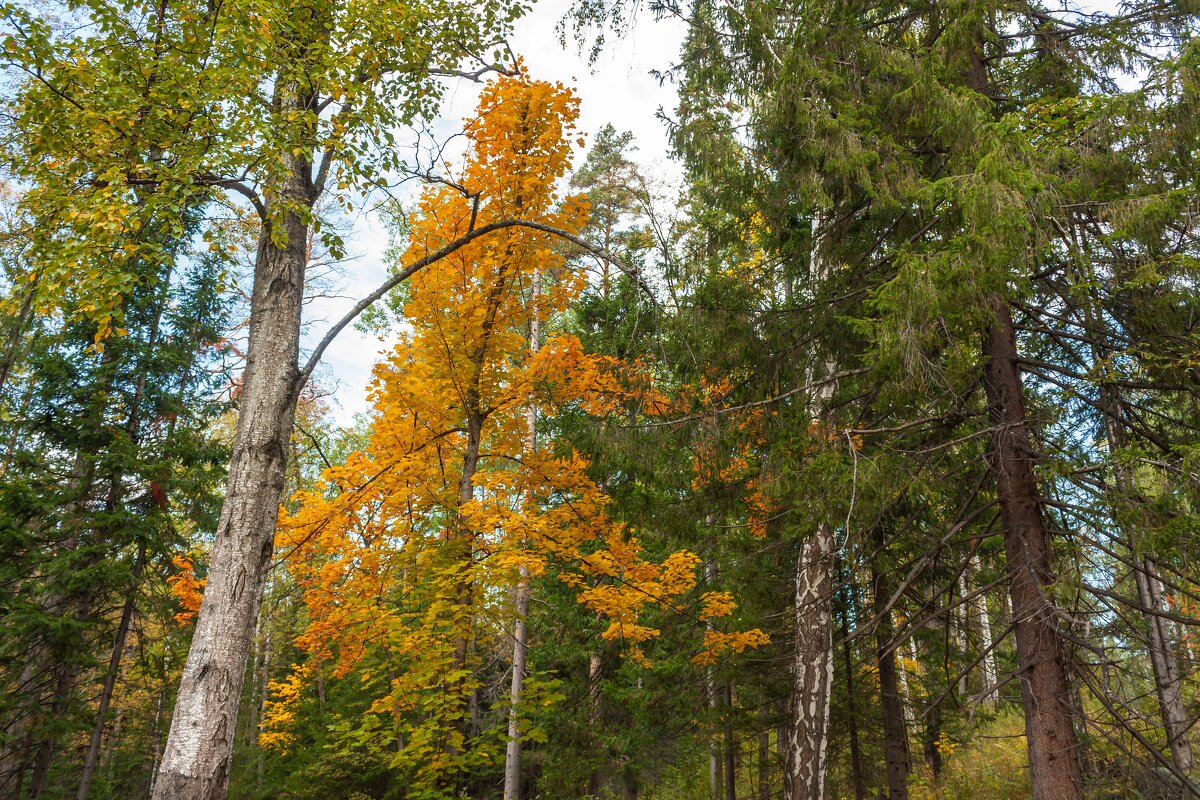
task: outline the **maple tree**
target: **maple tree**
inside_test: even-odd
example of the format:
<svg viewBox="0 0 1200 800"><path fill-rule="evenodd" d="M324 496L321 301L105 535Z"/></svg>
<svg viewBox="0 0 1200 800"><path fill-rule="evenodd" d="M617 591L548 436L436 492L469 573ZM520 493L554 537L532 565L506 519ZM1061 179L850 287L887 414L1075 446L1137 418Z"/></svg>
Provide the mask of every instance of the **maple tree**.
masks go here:
<svg viewBox="0 0 1200 800"><path fill-rule="evenodd" d="M602 638L621 642L631 659L644 660L640 645L659 634L639 617L646 605L670 603L695 585L696 555L680 550L660 562L646 559L636 538L607 515L605 492L586 473L588 462L562 441L532 449L526 413L532 403L551 416L561 407L610 408L628 393L620 362L586 354L574 335L554 334L533 351L525 343L532 322L548 323L580 294L583 278L549 237L535 229L514 229L464 248L413 277L403 315L409 327L388 359L377 367L373 394L377 416L368 447L325 472L322 486L293 499L298 509L282 517L277 547L303 591L310 622L296 642L308 656L275 691L268 713L267 744L287 746L294 707L304 684L321 667L341 678L356 670L375 692L363 726L390 717L393 733L372 738L372 747L397 749L392 765L408 769L414 785L431 793L448 790L495 757L501 729L481 729L469 720L481 686L475 674L482 640L514 621L504 588L544 574L550 562L571 565L559 578L579 588L577 599L608 621ZM407 261L438 249L481 225L516 215L574 232L586 221L586 205L575 197L560 201L554 183L570 166L577 102L569 89L521 76L500 78L483 90L477 118L466 126L471 148L459 187L442 187L423 194L411 226ZM757 632L709 633L702 656L756 644ZM725 616L733 609L729 596L711 592L703 597L703 616ZM546 277L533 302L532 282Z"/></svg>

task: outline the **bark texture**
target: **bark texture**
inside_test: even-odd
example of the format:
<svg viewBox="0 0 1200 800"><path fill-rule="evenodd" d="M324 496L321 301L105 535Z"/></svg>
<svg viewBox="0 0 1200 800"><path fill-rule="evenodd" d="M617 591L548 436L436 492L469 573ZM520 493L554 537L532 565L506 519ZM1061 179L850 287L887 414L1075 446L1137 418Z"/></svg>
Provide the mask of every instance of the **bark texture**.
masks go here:
<svg viewBox="0 0 1200 800"><path fill-rule="evenodd" d="M285 160L287 174L278 193L284 208L274 217L283 229L273 238L271 224L265 224L258 246L253 287L246 372L239 402L239 415L223 506L216 532L208 579L167 740L152 795L154 800L219 800L225 796L236 728L238 705L272 549L278 509L285 482L285 468L299 390L298 365L302 294L307 260L308 226L299 210L312 206L311 166L305 158L288 155Z"/></svg>
<svg viewBox="0 0 1200 800"><path fill-rule="evenodd" d="M824 800L828 742L827 733L833 673L832 618L834 531L828 523L821 523L802 545L796 573L795 594L795 624L796 638L793 662L793 676L784 787L786 800Z"/></svg>
<svg viewBox="0 0 1200 800"><path fill-rule="evenodd" d="M1058 628L1059 614L1047 590L1053 583L1050 537L1042 511L1042 497L1034 470L1032 436L1026 414L1013 324L1008 301L995 295L990 301L993 318L984 336L985 385L992 427L990 465L995 477L1005 544L1014 620L1019 676L1025 715L1032 800L1069 800L1082 797L1082 775L1077 737L1073 725L1067 662Z"/></svg>
<svg viewBox="0 0 1200 800"><path fill-rule="evenodd" d="M793 658L789 721L785 759L784 800L825 800L829 712L833 679L833 579L835 555L835 530L827 520L822 520L802 544L795 575L795 648ZM810 281L815 289L830 276L830 264L821 251L821 217L815 214L811 222ZM827 404L835 392L834 384L826 383L811 397L809 409L813 420L825 417ZM836 373L836 364L828 358L823 365L826 376Z"/></svg>

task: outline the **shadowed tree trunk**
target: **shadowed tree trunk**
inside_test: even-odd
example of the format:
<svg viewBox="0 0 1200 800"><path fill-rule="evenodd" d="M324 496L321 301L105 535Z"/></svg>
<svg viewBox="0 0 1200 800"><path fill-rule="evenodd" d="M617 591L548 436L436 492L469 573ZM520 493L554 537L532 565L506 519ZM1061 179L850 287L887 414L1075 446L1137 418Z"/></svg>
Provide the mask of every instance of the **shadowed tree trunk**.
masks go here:
<svg viewBox="0 0 1200 800"><path fill-rule="evenodd" d="M851 761L851 774L856 800L865 800L867 793L864 779L861 746L859 736L859 722L854 672L855 668L850 636L850 618L857 618L855 599L847 572L843 567L841 571L843 601L840 618L840 634L842 641L842 655L846 684L847 710L847 726L850 745Z"/></svg>
<svg viewBox="0 0 1200 800"><path fill-rule="evenodd" d="M873 534L873 543L877 552L871 563L872 590L875 612L878 618L875 634L876 646L876 658L879 674L882 720L883 724L885 765L887 784L887 800L908 800L907 779L910 768L910 758L904 707L900 689L896 655L895 631L888 603L895 590L888 572L878 562L878 554L885 545L883 529L876 525Z"/></svg>
<svg viewBox="0 0 1200 800"><path fill-rule="evenodd" d="M1051 563L1051 543L1042 508L1042 498L1033 466L1033 444L1025 409L1014 330L1009 305L1002 297L991 297L992 321L984 335L985 385L992 427L990 465L995 477L1004 537L1014 619L1019 678L1022 693L1033 800L1069 800L1082 797L1082 774L1072 716L1066 657L1057 627L1060 617L1047 591L1055 581Z"/></svg>

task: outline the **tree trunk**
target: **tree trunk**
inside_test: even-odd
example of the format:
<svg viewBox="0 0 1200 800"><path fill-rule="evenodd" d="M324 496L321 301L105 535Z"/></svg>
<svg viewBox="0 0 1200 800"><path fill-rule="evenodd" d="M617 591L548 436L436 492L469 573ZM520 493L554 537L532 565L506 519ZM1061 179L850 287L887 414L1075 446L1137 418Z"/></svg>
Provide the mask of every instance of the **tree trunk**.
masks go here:
<svg viewBox="0 0 1200 800"><path fill-rule="evenodd" d="M736 800L737 756L737 748L734 735L732 713L734 698L732 678L728 678L724 681L723 690L723 706L725 710L723 725L723 740L725 800Z"/></svg>
<svg viewBox="0 0 1200 800"><path fill-rule="evenodd" d="M312 207L311 167L307 157L284 155L287 174L278 191L283 208L275 215L285 242L272 235L273 222L266 220L259 240L252 294L247 361L224 502L216 531L207 583L153 794L154 800L221 800L226 794L240 696L273 544L277 514L285 482L286 459L299 390L298 363L302 297L307 257L308 226L299 210ZM278 90L285 104L303 110L306 102L292 87Z"/></svg>
<svg viewBox="0 0 1200 800"><path fill-rule="evenodd" d="M992 427L990 465L995 477L1005 544L1015 626L1018 667L1025 717L1032 800L1069 800L1082 797L1082 774L1072 717L1066 658L1057 628L1058 614L1051 598L1043 592L1053 584L1050 537L1042 512L1042 498L1034 470L1032 437L1026 417L1014 330L1009 305L1001 296L991 297L993 319L984 336L983 351L986 360L984 379Z"/></svg>
<svg viewBox="0 0 1200 800"><path fill-rule="evenodd" d="M86 800L98 761L108 710L120 669L120 664L129 628L136 609L136 597L146 558L145 546L139 549L133 572L133 581L128 590L129 594L123 606L96 714L96 719L89 739L75 800ZM150 365L142 362L138 367L140 371L125 428L131 445L136 448L140 447L140 421ZM147 341L146 360L153 360L159 339L163 315L167 308L173 268L168 267L164 276L160 276L161 287ZM108 512L115 512L123 501L122 472L118 471L111 476L106 505Z"/></svg>
<svg viewBox="0 0 1200 800"><path fill-rule="evenodd" d="M847 715L847 727L850 744L852 781L856 800L866 800L867 792L864 780L862 757L858 726L858 714L854 675L854 662L849 633L848 619L855 613L846 570L842 570L842 578L844 582L843 595L846 601L841 614L840 634L842 641L842 649L843 663L846 679Z"/></svg>
<svg viewBox="0 0 1200 800"><path fill-rule="evenodd" d="M711 800L721 800L723 787L722 772L721 744L715 733L710 734L709 753L709 791ZM714 666L710 664L705 667L705 692L712 719L714 727L718 720L720 702ZM713 591L716 577L715 563L709 558L705 563L705 572L706 584L709 591ZM711 514L705 521L710 528L716 523ZM714 626L711 619L705 622L706 629L711 631Z"/></svg>
<svg viewBox="0 0 1200 800"><path fill-rule="evenodd" d="M599 652L592 652L589 657L588 678L589 704L588 711L589 729L593 737L598 737L602 716L602 697L603 661ZM588 795L598 795L604 781L604 774L601 767L597 766L590 771L588 781Z"/></svg>
<svg viewBox="0 0 1200 800"><path fill-rule="evenodd" d="M757 785L756 800L769 800L770 796L769 780L770 770L770 734L768 730L763 730L758 734Z"/></svg>
<svg viewBox="0 0 1200 800"><path fill-rule="evenodd" d="M981 664L983 675L982 701L988 708L994 708L996 704L996 687L998 679L994 649L994 645L988 608L986 594L981 594L972 602L976 625L980 631L980 645L983 656ZM972 556L970 573L971 577L979 574L980 566L978 554Z"/></svg>
<svg viewBox="0 0 1200 800"><path fill-rule="evenodd" d="M823 521L803 543L797 567L795 587L795 624L796 638L794 654L785 777L785 800L824 800L828 742L827 731L833 672L832 626L832 567L835 545L833 527Z"/></svg>
<svg viewBox="0 0 1200 800"><path fill-rule="evenodd" d="M874 608L878 621L875 633L876 643L876 657L879 676L888 800L908 800L907 779L910 768L910 758L904 707L899 684L900 674L897 669L894 638L895 632L889 602L894 590L889 574L873 559L871 564ZM884 544L883 530L877 527L875 533L875 546L877 551L881 551Z"/></svg>
<svg viewBox="0 0 1200 800"><path fill-rule="evenodd" d="M521 742L519 707L523 700L523 681L527 660L527 618L530 590L528 572L521 566L520 580L516 588L514 605L515 623L512 668L513 673L510 690L510 704L508 723L503 795L504 800L520 800Z"/></svg>
<svg viewBox="0 0 1200 800"><path fill-rule="evenodd" d="M802 544L795 575L795 645L792 673L787 753L785 757L784 800L825 800L829 712L833 674L833 575L835 555L835 534L833 525L822 519ZM821 251L821 218L814 214L811 220L809 280L814 291L829 277L830 265ZM813 393L809 408L813 421L821 420L826 412L825 406L836 390L832 383L827 383ZM823 365L826 376L835 373L836 365L827 359ZM816 370L809 370L811 380Z"/></svg>
<svg viewBox="0 0 1200 800"><path fill-rule="evenodd" d="M510 697L503 793L503 800L520 800L521 738L519 712L523 697L523 685L527 662L528 638L527 618L531 587L528 570L521 566L515 593L514 611L515 620ZM534 268L531 279L531 306L529 348L532 355L536 355L540 348L540 271ZM537 450L537 407L531 403L526 411L526 444L530 456ZM525 498L526 514L533 514L535 498L530 494Z"/></svg>
<svg viewBox="0 0 1200 800"><path fill-rule="evenodd" d="M86 800L98 760L108 711L114 691L126 640L136 605L136 595L131 593L123 606L96 714L96 719L92 729L75 800ZM136 571L140 577L143 555L139 557Z"/></svg>
<svg viewBox="0 0 1200 800"><path fill-rule="evenodd" d="M1164 728L1174 764L1184 774L1190 773L1193 765L1192 747L1186 735L1189 728L1187 716L1181 700L1179 671L1171 643L1167 620L1157 614L1146 613L1149 630L1148 646ZM1155 563L1150 556L1137 558L1137 567L1134 572L1141 606L1158 611L1166 611L1159 574Z"/></svg>
<svg viewBox="0 0 1200 800"><path fill-rule="evenodd" d="M964 568L960 573L958 582L959 596L959 601L953 616L956 630L955 637L959 656L965 663L969 658L969 650L970 640L969 631L970 623L968 603L965 599L970 593L968 574L968 569ZM969 671L964 671L960 674L956 689L959 695L965 696L969 689Z"/></svg>
<svg viewBox="0 0 1200 800"><path fill-rule="evenodd" d="M56 733L50 733L38 746L33 768L28 796L32 800L40 798L45 790L51 765L57 750L58 739ZM69 660L64 660L57 667L58 676L50 708L50 724L56 724L66 714L71 694L74 689L76 673L76 664Z"/></svg>
<svg viewBox="0 0 1200 800"><path fill-rule="evenodd" d="M270 674L272 658L272 620L269 612L264 619L264 630L262 639L260 665L257 677L257 700L254 718L253 740L255 748L255 777L256 787L261 789L262 785L264 769L264 754L263 749L259 743L263 725L263 713L269 692Z"/></svg>

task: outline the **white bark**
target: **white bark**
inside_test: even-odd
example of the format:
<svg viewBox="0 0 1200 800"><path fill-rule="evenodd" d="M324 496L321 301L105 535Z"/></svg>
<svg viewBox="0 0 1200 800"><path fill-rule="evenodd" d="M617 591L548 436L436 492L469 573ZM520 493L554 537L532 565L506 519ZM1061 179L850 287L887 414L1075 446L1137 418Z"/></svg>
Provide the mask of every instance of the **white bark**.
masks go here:
<svg viewBox="0 0 1200 800"><path fill-rule="evenodd" d="M299 389L298 364L302 296L307 257L308 225L297 208L311 205L310 165L303 157L289 155L285 157L288 173L278 192L285 209L276 216L287 237L282 247L271 236L271 224L266 222L260 238L253 285L246 372L239 401L239 416L221 515L215 533L209 575L153 794L154 800L222 800L226 792L241 690L272 550L278 510L285 481L285 467Z"/></svg>
<svg viewBox="0 0 1200 800"><path fill-rule="evenodd" d="M528 637L527 618L530 593L530 577L527 569L521 565L515 596L514 608L515 622L511 680L503 793L504 800L520 800L521 743L520 718L520 707L523 700L523 683L527 665ZM534 356L540 348L539 300L540 296L540 271L535 268L532 275L532 290L529 347ZM527 427L526 442L528 453L533 455L537 446L536 426L537 422L537 408L531 402L526 412ZM526 514L534 513L532 495L526 498Z"/></svg>
<svg viewBox="0 0 1200 800"><path fill-rule="evenodd" d="M784 788L785 800L825 800L826 790L829 710L833 675L833 573L836 547L834 527L827 521L821 521L802 545L795 576L795 643ZM810 281L815 289L829 277L830 267L820 251L820 216L814 215L811 225ZM836 390L835 384L827 383L816 391L810 401L812 419L820 419L826 415L826 406ZM837 366L827 359L823 366L825 373L832 376ZM816 376L810 371L810 380Z"/></svg>
<svg viewBox="0 0 1200 800"><path fill-rule="evenodd" d="M981 664L983 676L983 693L982 702L990 708L994 708L996 704L996 695L995 691L998 680L994 649L994 645L989 614L986 599L986 594L980 594L972 603L976 624L980 631L980 643L981 649L984 654ZM971 574L976 576L981 569L978 554L972 556L971 563Z"/></svg>

